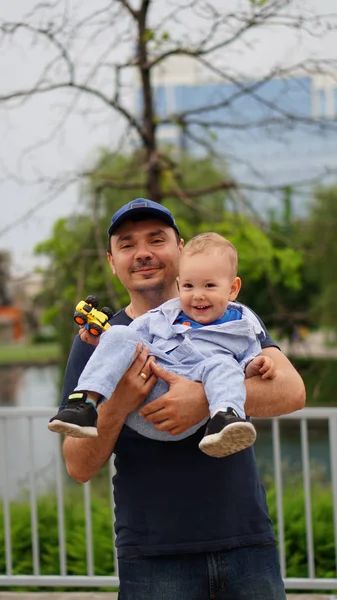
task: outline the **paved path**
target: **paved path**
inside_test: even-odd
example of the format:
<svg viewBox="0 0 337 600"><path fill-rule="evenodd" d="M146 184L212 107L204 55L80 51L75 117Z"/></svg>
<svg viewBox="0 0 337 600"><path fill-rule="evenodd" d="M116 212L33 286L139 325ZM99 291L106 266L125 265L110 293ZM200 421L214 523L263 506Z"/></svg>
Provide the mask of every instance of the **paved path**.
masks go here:
<svg viewBox="0 0 337 600"><path fill-rule="evenodd" d="M46 592L41 593L37 592L24 593L22 592L0 592L0 600L117 600L117 593L101 592L103 593L95 592ZM316 594L291 594L287 596L287 600L337 600L337 596Z"/></svg>
<svg viewBox="0 0 337 600"><path fill-rule="evenodd" d="M0 600L117 600L118 597L117 593L109 592L60 592L32 592L28 593L18 592L0 592Z"/></svg>
<svg viewBox="0 0 337 600"><path fill-rule="evenodd" d="M0 600L117 600L117 593L109 592L59 592L32 592L28 593L20 592L0 592ZM311 600L314 600L313 596Z"/></svg>

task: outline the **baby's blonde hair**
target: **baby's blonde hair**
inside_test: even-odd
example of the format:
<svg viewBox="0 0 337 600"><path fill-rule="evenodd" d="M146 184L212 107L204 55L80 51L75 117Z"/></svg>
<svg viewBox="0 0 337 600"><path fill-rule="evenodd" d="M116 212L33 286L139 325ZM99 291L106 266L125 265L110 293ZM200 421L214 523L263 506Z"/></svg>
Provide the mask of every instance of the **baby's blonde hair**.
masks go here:
<svg viewBox="0 0 337 600"><path fill-rule="evenodd" d="M219 254L228 256L232 267L234 278L237 274L238 266L238 254L236 248L229 240L214 232L205 232L207 233L200 234L190 239L184 247L182 253L182 257L186 255L192 256L196 254L203 253L208 254L211 250L216 250Z"/></svg>

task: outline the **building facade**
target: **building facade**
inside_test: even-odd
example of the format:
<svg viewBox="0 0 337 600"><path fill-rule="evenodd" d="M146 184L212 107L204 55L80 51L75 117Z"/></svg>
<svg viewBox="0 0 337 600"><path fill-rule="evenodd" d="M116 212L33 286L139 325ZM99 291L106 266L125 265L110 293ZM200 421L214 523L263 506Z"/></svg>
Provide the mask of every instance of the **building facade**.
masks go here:
<svg viewBox="0 0 337 600"><path fill-rule="evenodd" d="M313 188L320 181L330 184L337 179L337 82L332 76L300 74L292 77L275 77L262 81L226 82L208 74L198 63L187 57L172 57L156 70L153 78L156 115L162 123L158 127L159 139L197 155L213 154L222 157L234 178L243 185L256 210L279 209L282 191L274 189L278 186L292 186L293 213L301 216L307 211ZM137 97L137 111L141 108L139 91Z"/></svg>

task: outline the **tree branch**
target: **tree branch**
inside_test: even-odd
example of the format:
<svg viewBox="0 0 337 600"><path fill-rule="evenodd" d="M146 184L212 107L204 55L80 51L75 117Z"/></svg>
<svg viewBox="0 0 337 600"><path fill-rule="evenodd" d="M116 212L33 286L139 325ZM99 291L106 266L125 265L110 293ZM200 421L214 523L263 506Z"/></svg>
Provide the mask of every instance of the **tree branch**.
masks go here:
<svg viewBox="0 0 337 600"><path fill-rule="evenodd" d="M107 96L97 89L90 88L86 85L68 81L49 85L48 86L21 90L0 96L0 103L2 103L20 98L29 98L36 94L42 94L54 91L60 89L71 89L80 91L93 96L99 99L111 108L113 108L122 115L137 132L142 140L146 139L145 132L136 119L131 114L129 111L113 100L108 98Z"/></svg>
<svg viewBox="0 0 337 600"><path fill-rule="evenodd" d="M137 20L139 16L139 11L135 11L127 0L118 0L122 6L126 9L135 20Z"/></svg>

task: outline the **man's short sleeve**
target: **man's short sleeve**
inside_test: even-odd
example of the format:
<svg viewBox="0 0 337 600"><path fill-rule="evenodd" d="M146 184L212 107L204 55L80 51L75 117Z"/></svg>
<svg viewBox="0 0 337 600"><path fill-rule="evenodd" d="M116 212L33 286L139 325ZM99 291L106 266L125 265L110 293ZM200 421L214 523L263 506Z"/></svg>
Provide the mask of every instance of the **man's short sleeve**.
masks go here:
<svg viewBox="0 0 337 600"><path fill-rule="evenodd" d="M89 359L95 350L95 346L82 341L78 334L74 340L69 356L67 364L63 383L60 410L62 410L67 403L68 396L76 387L81 374L85 367Z"/></svg>
<svg viewBox="0 0 337 600"><path fill-rule="evenodd" d="M263 329L264 333L263 335L263 333L258 336L261 344L262 349L264 348L271 347L275 347L280 350L280 348L276 342L274 342L269 333L265 325L258 315L257 315L250 307L251 313L252 311L259 321Z"/></svg>

